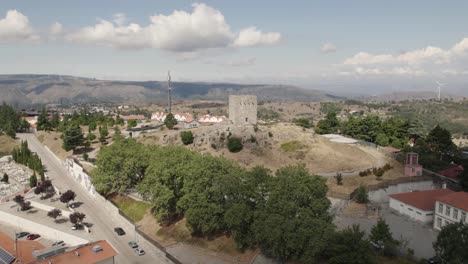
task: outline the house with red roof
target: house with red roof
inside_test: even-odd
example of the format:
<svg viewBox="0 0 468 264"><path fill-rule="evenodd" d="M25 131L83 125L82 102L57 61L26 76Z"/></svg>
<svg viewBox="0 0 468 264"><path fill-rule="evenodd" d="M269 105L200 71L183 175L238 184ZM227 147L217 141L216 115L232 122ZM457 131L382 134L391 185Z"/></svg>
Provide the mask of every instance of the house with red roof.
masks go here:
<svg viewBox="0 0 468 264"><path fill-rule="evenodd" d="M436 198L435 211L435 216L433 225L434 229L439 230L444 226L451 223L460 222L468 223L468 192L453 192L447 195Z"/></svg>
<svg viewBox="0 0 468 264"><path fill-rule="evenodd" d="M463 173L464 169L465 168L461 165L452 165L448 168L437 172L437 173L444 176L449 178L456 179Z"/></svg>
<svg viewBox="0 0 468 264"><path fill-rule="evenodd" d="M434 211L436 200L447 195L454 193L454 192L448 189L439 189L435 190L415 191L390 195L389 202L390 208L417 221L428 224L433 222L434 216Z"/></svg>

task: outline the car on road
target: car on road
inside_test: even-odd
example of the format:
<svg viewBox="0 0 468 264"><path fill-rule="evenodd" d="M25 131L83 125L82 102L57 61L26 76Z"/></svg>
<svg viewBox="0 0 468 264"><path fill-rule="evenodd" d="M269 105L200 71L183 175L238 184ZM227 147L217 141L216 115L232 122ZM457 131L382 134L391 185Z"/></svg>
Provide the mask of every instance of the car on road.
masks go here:
<svg viewBox="0 0 468 264"><path fill-rule="evenodd" d="M121 236L126 234L125 233L124 230L120 227L116 227L115 229L114 227L114 231L118 234L117 235Z"/></svg>
<svg viewBox="0 0 468 264"><path fill-rule="evenodd" d="M40 237L40 235L38 234L31 234L27 236L26 239L29 240L34 240Z"/></svg>
<svg viewBox="0 0 468 264"><path fill-rule="evenodd" d="M29 232L18 232L20 233L16 233L16 237L17 239L22 238L30 234Z"/></svg>
<svg viewBox="0 0 468 264"><path fill-rule="evenodd" d="M134 241L130 241L129 243L128 241L128 245L133 248L138 248L138 244Z"/></svg>
<svg viewBox="0 0 468 264"><path fill-rule="evenodd" d="M141 256L145 254L145 251L143 249L137 248L136 247L135 251L137 255Z"/></svg>
<svg viewBox="0 0 468 264"><path fill-rule="evenodd" d="M61 245L63 245L61 246L65 245L64 241L62 240L58 241L57 241L52 244L52 246Z"/></svg>

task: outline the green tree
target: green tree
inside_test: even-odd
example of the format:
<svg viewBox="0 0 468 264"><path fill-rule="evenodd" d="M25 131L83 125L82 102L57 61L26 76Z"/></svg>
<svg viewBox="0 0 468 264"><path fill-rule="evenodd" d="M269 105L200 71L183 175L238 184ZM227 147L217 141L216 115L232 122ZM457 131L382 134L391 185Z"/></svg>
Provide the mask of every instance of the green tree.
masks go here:
<svg viewBox="0 0 468 264"><path fill-rule="evenodd" d="M145 176L146 169L149 164L149 156L150 152L141 143L137 143L134 139L125 139L114 142L112 145L103 147L97 154L96 163L97 168L93 171L93 182L98 192L102 194L108 194L114 192L123 193L128 189L137 185Z"/></svg>
<svg viewBox="0 0 468 264"><path fill-rule="evenodd" d="M329 257L328 263L333 264L365 264L374 263L373 252L369 241L364 238L365 234L364 232L360 230L359 225L354 225L351 227L349 227L341 231L336 232L332 237L326 251L326 255Z"/></svg>
<svg viewBox="0 0 468 264"><path fill-rule="evenodd" d="M318 176L313 176L308 173L304 166L288 166L280 169L276 173L276 177L272 178L272 184L266 201L255 213L255 220L253 226L254 233L260 247L266 254L282 261L295 258L306 263L315 263L326 248L329 240L334 231L331 214L329 214L330 202L326 197L327 187L324 179Z"/></svg>
<svg viewBox="0 0 468 264"><path fill-rule="evenodd" d="M99 140L101 144L105 144L107 140L107 137L109 133L108 130L107 123L104 123L104 125L99 127L99 131L100 135Z"/></svg>
<svg viewBox="0 0 468 264"><path fill-rule="evenodd" d="M55 112L52 116L51 121L50 119L50 124L51 128L56 129L59 127L60 123L60 116L58 112Z"/></svg>
<svg viewBox="0 0 468 264"><path fill-rule="evenodd" d="M194 137L192 131L188 130L189 131L181 131L180 134L181 139L184 145L188 145L193 143Z"/></svg>
<svg viewBox="0 0 468 264"><path fill-rule="evenodd" d="M441 263L460 264L467 263L468 257L468 224L460 222L459 223L455 223L444 226L438 236L436 241L433 245L437 255L441 259Z"/></svg>
<svg viewBox="0 0 468 264"><path fill-rule="evenodd" d="M357 188L355 195L355 199L357 203L367 203L368 201L368 194L366 188L363 186L361 186Z"/></svg>
<svg viewBox="0 0 468 264"><path fill-rule="evenodd" d="M36 172L32 172L34 173L30 176L32 177L29 177L29 187L33 188L37 186L37 179Z"/></svg>
<svg viewBox="0 0 468 264"><path fill-rule="evenodd" d="M335 133L337 132L340 124L339 125L339 120L337 119L336 112L332 111L328 112L325 118L325 119L319 121L317 124L315 131L320 134L324 134Z"/></svg>
<svg viewBox="0 0 468 264"><path fill-rule="evenodd" d="M446 129L443 128L438 125L436 125L429 133L427 137L427 141L429 144L435 151L440 152L452 152L456 147L453 142L451 132Z"/></svg>
<svg viewBox="0 0 468 264"><path fill-rule="evenodd" d="M313 127L313 125L310 119L304 118L299 118L297 119L293 119L293 123L298 126L305 128L309 128Z"/></svg>
<svg viewBox="0 0 468 264"><path fill-rule="evenodd" d="M39 130L43 130L47 131L51 130L51 125L48 119L48 117L47 112L45 108L43 108L39 116L38 115L37 124L37 129Z"/></svg>
<svg viewBox="0 0 468 264"><path fill-rule="evenodd" d="M16 136L16 131L17 131L22 127L22 123L20 117L17 113L14 108L10 106L5 103L3 103L0 107L0 132L4 132L9 136L13 138L17 137Z"/></svg>
<svg viewBox="0 0 468 264"><path fill-rule="evenodd" d="M240 152L243 148L242 139L238 137L229 137L228 140L227 146L229 151L235 153Z"/></svg>
<svg viewBox="0 0 468 264"><path fill-rule="evenodd" d="M390 257L397 256L398 252L397 246L399 245L399 241L395 240L392 235L390 228L384 219L380 218L377 223L377 224L372 227L371 232L369 238L371 241L382 244L384 247L383 254Z"/></svg>
<svg viewBox="0 0 468 264"><path fill-rule="evenodd" d="M63 149L67 151L72 150L74 151L76 148L82 145L84 140L83 135L81 128L77 125L72 125L66 129L63 134L63 146L62 144Z"/></svg>
<svg viewBox="0 0 468 264"><path fill-rule="evenodd" d="M8 185L9 181L9 177L7 173L4 173L3 178L2 177L1 182L7 183Z"/></svg>
<svg viewBox="0 0 468 264"><path fill-rule="evenodd" d="M88 141L91 142L95 140L96 138L96 136L92 133L88 133L87 138Z"/></svg>
<svg viewBox="0 0 468 264"><path fill-rule="evenodd" d="M385 133L378 133L376 137L376 142L374 142L378 145L383 146L388 146L389 144L389 139Z"/></svg>
<svg viewBox="0 0 468 264"><path fill-rule="evenodd" d="M135 119L130 119L129 121L128 119L127 126L127 127L132 128L137 126L137 120Z"/></svg>
<svg viewBox="0 0 468 264"><path fill-rule="evenodd" d="M337 185L343 185L343 178L342 173L336 173L336 175L334 177L336 181Z"/></svg>
<svg viewBox="0 0 468 264"><path fill-rule="evenodd" d="M164 125L169 129L173 129L176 124L177 126L177 121L172 113L168 113L164 121Z"/></svg>

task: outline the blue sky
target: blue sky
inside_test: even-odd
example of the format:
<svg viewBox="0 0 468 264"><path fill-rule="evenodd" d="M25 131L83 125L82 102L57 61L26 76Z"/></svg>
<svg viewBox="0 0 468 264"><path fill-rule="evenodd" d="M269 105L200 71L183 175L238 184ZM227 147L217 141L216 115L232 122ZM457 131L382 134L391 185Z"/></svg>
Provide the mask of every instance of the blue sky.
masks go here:
<svg viewBox="0 0 468 264"><path fill-rule="evenodd" d="M175 81L224 81L248 83L272 83L295 84L311 88L339 90L369 89L384 90L403 88L420 89L432 89L434 80L449 81L455 91L463 90L468 76L468 38L468 28L468 1L342 1L205 1L201 2L144 0L128 1L121 0L79 1L48 0L34 1L1 0L0 5L0 53L3 61L0 65L0 73L42 73L65 74L110 79L143 80L162 80L168 68L172 70Z"/></svg>

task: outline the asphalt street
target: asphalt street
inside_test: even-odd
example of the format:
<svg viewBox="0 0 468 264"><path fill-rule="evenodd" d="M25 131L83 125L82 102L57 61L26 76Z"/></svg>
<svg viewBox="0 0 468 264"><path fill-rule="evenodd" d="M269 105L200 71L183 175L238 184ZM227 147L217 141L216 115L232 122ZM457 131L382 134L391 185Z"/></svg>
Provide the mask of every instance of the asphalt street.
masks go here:
<svg viewBox="0 0 468 264"><path fill-rule="evenodd" d="M120 253L116 258L116 263L128 264L133 263L168 263L162 252L153 252L143 248L147 254L142 256L137 256L133 249L128 244L129 241L134 240L135 235L134 230L125 230L127 234L119 237L114 231L114 227L121 226L118 219L114 219L105 214L106 210L103 206L94 200L92 196L80 185L67 175L67 172L58 159L43 146L33 134L16 134L20 139L27 140L30 149L38 154L46 168L48 177L52 180L53 184L59 188L62 192L69 189L74 191L77 195L77 201L83 202L78 211L86 214L85 221L93 224L90 235L90 240L107 240Z"/></svg>

